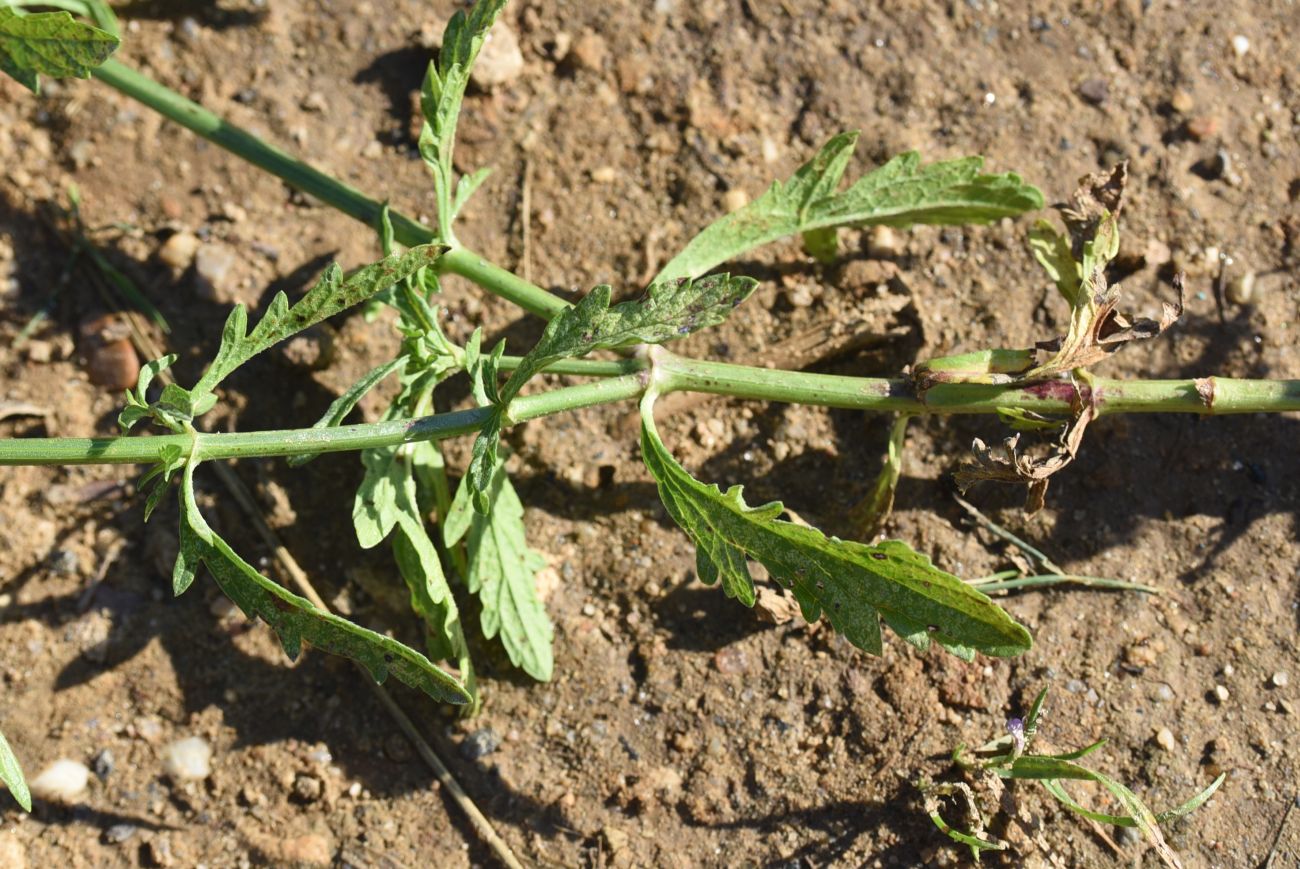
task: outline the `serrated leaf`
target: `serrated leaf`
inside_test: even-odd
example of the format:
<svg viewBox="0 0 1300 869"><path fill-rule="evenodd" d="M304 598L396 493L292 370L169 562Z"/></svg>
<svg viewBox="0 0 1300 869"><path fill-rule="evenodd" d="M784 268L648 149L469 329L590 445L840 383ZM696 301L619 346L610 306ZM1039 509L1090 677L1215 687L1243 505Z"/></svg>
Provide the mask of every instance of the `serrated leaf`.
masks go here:
<svg viewBox="0 0 1300 869"><path fill-rule="evenodd" d="M524 358L495 398L498 411L486 424L475 443L467 475L476 493L484 492L497 460L497 442L509 403L524 385L547 366L562 359L580 357L599 349L611 349L637 343L660 344L721 323L757 288L756 280L722 274L696 280L684 278L653 283L642 297L610 306L611 287L599 285L577 304L563 311L548 323L540 340ZM495 378L484 375L484 386L490 387ZM482 498L476 496L475 507L482 510Z"/></svg>
<svg viewBox="0 0 1300 869"><path fill-rule="evenodd" d="M470 488L467 479L462 480L443 526L445 542L450 546L465 536L468 555L466 582L468 589L479 596L481 604L480 624L485 637L499 636L512 663L539 681L549 681L553 673L553 627L536 590L536 573L547 565L545 559L526 545L523 506L505 472L503 463L498 463L488 490L489 508L486 515L470 509Z"/></svg>
<svg viewBox="0 0 1300 869"><path fill-rule="evenodd" d="M725 593L752 607L756 592L746 562L751 558L763 563L777 582L793 592L808 622L825 614L832 626L857 647L876 655L882 651L881 618L909 642L924 650L932 640L965 659L975 650L994 656L1018 655L1031 647L1030 634L985 596L957 578L933 566L928 559L896 540L869 545L827 537L815 529L779 520L783 505L774 502L756 507L747 506L737 485L724 493L715 485L706 485L691 477L666 450L655 428L651 414L652 398L642 404L642 453L666 509L696 545L698 577L708 585L721 581Z"/></svg>
<svg viewBox="0 0 1300 869"><path fill-rule="evenodd" d="M292 335L367 299L377 293L400 282L421 268L433 264L445 249L443 245L422 245L364 267L345 279L337 264L331 264L319 281L292 307L284 293L277 293L263 317L251 331L247 332L247 312L242 305L236 305L229 316L223 330L221 345L213 362L190 393L195 406L210 395L219 383L251 358Z"/></svg>
<svg viewBox="0 0 1300 869"><path fill-rule="evenodd" d="M922 165L916 152L900 154L841 192L835 192L858 140L858 132L845 132L834 137L786 183L776 182L759 199L709 225L663 268L655 280L683 277L696 277L750 249L792 235L813 233L814 252L825 256L831 247L825 231L840 227L879 225L905 227L917 224L963 224L984 223L1044 207L1041 193L1012 173L993 175L981 173L982 158L970 157Z"/></svg>
<svg viewBox="0 0 1300 869"><path fill-rule="evenodd" d="M454 216L458 215L473 194L491 174L492 169L484 166L467 176L462 176L457 183L453 207Z"/></svg>
<svg viewBox="0 0 1300 869"><path fill-rule="evenodd" d="M43 74L58 78L70 77L87 78L95 68L104 62L120 44L113 34L74 19L70 13L62 11L22 14L10 6L0 4L0 69L34 92L39 92L39 75Z"/></svg>
<svg viewBox="0 0 1300 869"><path fill-rule="evenodd" d="M7 787L11 794L24 811L30 812L32 807L31 794L26 782L19 762L3 733L0 731L0 779Z"/></svg>
<svg viewBox="0 0 1300 869"><path fill-rule="evenodd" d="M290 592L262 575L233 551L226 542L209 527L197 508L193 494L193 463L189 463L182 478L181 519L183 548L186 533L220 588L249 618L260 617L275 631L286 654L292 659L297 659L305 643L327 652L349 658L361 664L377 682L383 682L390 674L407 685L423 691L435 700L457 704L469 703L470 695L458 681L417 652L394 640L317 609L308 601Z"/></svg>
<svg viewBox="0 0 1300 869"><path fill-rule="evenodd" d="M457 122L470 71L490 28L505 5L506 0L480 0L467 13L459 9L448 22L436 63L429 65L421 90L421 109L425 120L419 139L419 150L433 177L438 204L441 241L452 242L451 226L456 213L485 176L482 170L461 183L458 189L453 189L454 168L453 159Z"/></svg>
<svg viewBox="0 0 1300 869"><path fill-rule="evenodd" d="M397 446L362 451L361 457L365 474L354 498L353 520L359 543L364 548L369 549L377 545L389 535L397 521L400 511L398 505L398 490L403 484L405 471L397 456Z"/></svg>
<svg viewBox="0 0 1300 869"><path fill-rule="evenodd" d="M396 526L393 536L393 550L399 570L410 591L412 610L426 622L429 653L434 660L451 659L456 660L471 695L475 694L473 675L468 647L463 631L458 608L446 578L438 552L426 529L424 518L419 507L415 478L408 467L398 489Z"/></svg>

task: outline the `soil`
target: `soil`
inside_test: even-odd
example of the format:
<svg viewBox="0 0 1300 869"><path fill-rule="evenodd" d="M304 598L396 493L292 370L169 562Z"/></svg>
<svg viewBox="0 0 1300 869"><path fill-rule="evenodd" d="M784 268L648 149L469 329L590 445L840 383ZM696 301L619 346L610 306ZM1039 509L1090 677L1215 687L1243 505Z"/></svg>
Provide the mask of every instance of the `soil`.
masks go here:
<svg viewBox="0 0 1300 869"><path fill-rule="evenodd" d="M1161 596L1055 589L1002 600L1036 637L1030 654L969 664L888 638L883 658L866 657L817 625L772 625L695 580L693 551L663 513L638 454L629 407L608 407L520 427L508 436L532 545L552 559L548 605L556 626L556 678L541 686L513 673L498 645L477 641L486 705L470 720L393 689L521 859L540 865L958 866L968 859L922 813L915 779L945 774L951 749L991 738L1047 684L1054 686L1041 739L1059 751L1108 738L1095 762L1163 811L1227 772L1219 795L1165 832L1188 866L1246 867L1296 865L1300 749L1297 614L1300 417L1116 417L1097 422L1037 516L1024 517L1015 491L975 490L977 505L1072 572L1153 583ZM613 2L521 2L505 11L526 62L514 79L466 99L458 162L496 170L463 215L464 243L570 298L602 281L631 293L709 219L791 171L837 130L863 130L850 177L910 147L931 159L985 153L990 171L1016 170L1060 202L1081 175L1128 159L1131 177L1121 264L1129 308L1154 316L1176 267L1188 272L1187 314L1170 334L1120 353L1101 373L1135 377L1297 377L1300 88L1290 39L1300 21L1290 2L1019 4L986 1L888 3ZM87 793L67 806L41 801L29 817L4 797L0 860L9 866L490 865L494 859L347 663L313 652L291 665L264 625L249 623L205 581L177 600L167 584L175 529L171 505L145 526L131 468L91 466L0 471L1 724L31 777L65 756L96 769ZM229 303L264 304L275 290L300 293L331 258L355 266L377 256L372 234L96 82L49 82L40 98L0 82L0 436L111 434L121 393L101 385L133 360L93 320L107 311L95 270L78 264L52 207L74 183L96 243L169 319L182 380L212 356ZM451 3L143 2L125 4L122 60L411 215L432 216L431 185L413 144L412 98ZM1025 249L1026 220L973 229L918 229L891 240L844 232L841 264L818 267L790 241L737 266L764 283L731 323L685 342L684 352L854 374L892 375L920 359L992 346L1024 346L1064 331L1065 310ZM682 402L662 420L664 440L704 480L747 484L750 503L780 497L801 518L837 532L880 468L889 420L862 414L713 399ZM326 598L353 619L419 642L386 553L356 548L347 509L361 472L355 456L333 456L294 471L268 460L234 466ZM886 530L966 578L1017 566L1017 552L973 523L952 497L951 471L974 439L1005 436L995 418L932 418L912 424L896 510ZM393 347L391 323L344 315L291 352L267 354L231 380L214 426L247 430L302 426ZM1139 839L1070 816L1035 786L1019 784L1008 865L1158 865ZM462 341L477 324L521 350L538 338L540 322L460 282L447 282L448 331ZM212 476L202 478L211 519L254 564L271 554ZM166 745L194 735L214 747L211 775L182 784L163 773ZM164 245L182 232L196 236L208 282L168 265ZM1249 299L1238 282L1220 310L1213 282L1227 256L1228 278L1257 275ZM38 310L50 313L21 349L13 341ZM451 383L442 407L468 403L464 384ZM1116 811L1103 792L1078 787L1080 799Z"/></svg>

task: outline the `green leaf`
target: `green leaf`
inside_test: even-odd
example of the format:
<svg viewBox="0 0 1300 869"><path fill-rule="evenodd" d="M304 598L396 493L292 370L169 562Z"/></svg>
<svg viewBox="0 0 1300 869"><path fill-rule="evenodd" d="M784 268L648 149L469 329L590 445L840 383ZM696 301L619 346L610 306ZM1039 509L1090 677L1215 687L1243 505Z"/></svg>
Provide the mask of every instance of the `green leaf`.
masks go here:
<svg viewBox="0 0 1300 869"><path fill-rule="evenodd" d="M142 365L135 388L126 390L124 397L127 404L118 416L118 424L124 432L128 432L139 421L153 415L147 395L147 390L157 376L163 371L171 367L178 357L174 354L170 354Z"/></svg>
<svg viewBox="0 0 1300 869"><path fill-rule="evenodd" d="M451 659L456 660L471 694L475 694L469 650L464 634L458 608L446 578L438 552L426 529L424 517L418 505L416 482L411 469L407 466L397 493L397 517L393 543L394 556L400 572L410 591L412 609L426 622L429 654L434 660Z"/></svg>
<svg viewBox="0 0 1300 869"><path fill-rule="evenodd" d="M339 426L360 400L372 389L392 373L407 363L409 357L403 355L371 370L331 403L322 417L313 424L312 428L319 429ZM289 457L287 463L292 467L298 467L305 464L314 458L316 454L309 453Z"/></svg>
<svg viewBox="0 0 1300 869"><path fill-rule="evenodd" d="M369 549L377 545L390 534L399 517L398 492L404 481L405 469L397 459L397 446L362 451L361 458L366 472L354 498L353 520L359 543L364 548Z"/></svg>
<svg viewBox="0 0 1300 869"><path fill-rule="evenodd" d="M188 540L223 592L235 602L248 617L261 617L277 634L289 659L297 659L305 642L323 651L350 658L364 666L376 682L382 682L391 674L406 685L422 690L435 700L457 704L470 702L470 695L458 681L417 652L394 640L317 609L308 601L290 592L262 575L233 551L226 542L207 525L194 501L192 477L195 463L191 462L186 467L182 481L181 518L183 551Z"/></svg>
<svg viewBox="0 0 1300 869"><path fill-rule="evenodd" d="M453 185L455 171L453 159L457 121L471 69L488 31L505 5L506 0L479 0L468 13L459 9L447 23L437 61L429 65L421 90L421 106L425 121L419 139L419 150L433 177L438 205L441 240L449 243L454 240L451 228L455 215L487 174L483 169L463 180L457 189Z"/></svg>
<svg viewBox="0 0 1300 869"><path fill-rule="evenodd" d="M490 167L482 167L470 175L461 177L457 184L455 198L453 204L453 216L457 216L472 195L490 175L492 171Z"/></svg>
<svg viewBox="0 0 1300 869"><path fill-rule="evenodd" d="M497 443L508 405L528 381L547 366L562 359L580 357L599 349L611 349L637 343L660 344L723 322L737 306L750 296L758 284L754 279L723 274L697 280L678 279L653 283L643 297L610 306L611 288L606 285L597 286L576 305L565 310L549 322L539 342L523 359L494 400L499 411L486 423L474 445L471 463L467 473L476 494L475 509L483 509L483 497L497 459ZM484 377L484 386L490 386L495 378Z"/></svg>
<svg viewBox="0 0 1300 869"><path fill-rule="evenodd" d="M241 304L233 309L226 323L217 356L191 392L195 403L215 389L218 384L248 360L279 342L400 282L421 268L433 264L446 247L432 244L413 247L404 254L389 256L378 262L364 267L345 279L337 264L332 264L313 288L291 307L284 292L277 293L263 318L251 332L247 332L247 312Z"/></svg>
<svg viewBox="0 0 1300 869"><path fill-rule="evenodd" d="M1120 782L1103 774L1066 760L1034 755L1026 755L1016 759L1009 769L996 771L1003 778L1042 780L1046 788L1068 808L1095 820L1105 818L1104 822L1136 827L1142 831L1167 866L1180 867L1181 863L1164 838L1159 828L1159 820L1132 790ZM1127 811L1127 816L1100 815L1085 809L1072 799L1059 783L1064 779L1093 781L1105 787ZM1204 800L1218 787L1217 781L1204 793Z"/></svg>
<svg viewBox="0 0 1300 869"><path fill-rule="evenodd" d="M143 520L147 523L169 489L169 485L172 474L184 466L186 462L182 457L180 446L171 445L160 450L158 463L143 475L137 487L138 492L149 489L144 510Z"/></svg>
<svg viewBox="0 0 1300 869"><path fill-rule="evenodd" d="M119 40L113 35L93 26L77 21L67 11L21 14L12 6L0 6L0 69L34 92L39 92L39 75L43 74L58 78L68 77L87 78L95 68L104 62L119 45Z"/></svg>
<svg viewBox="0 0 1300 869"><path fill-rule="evenodd" d="M744 502L739 485L724 493L715 485L705 485L688 474L666 450L653 424L651 395L642 403L642 455L669 513L697 546L697 574L706 585L721 581L725 593L752 607L756 592L745 560L752 558L767 566L774 580L794 593L808 622L825 613L832 626L857 647L876 655L882 651L880 619L911 643L924 650L932 640L968 660L975 650L994 656L1016 655L1031 648L1030 634L987 598L897 540L868 545L826 537L818 530L776 519L784 508L777 502L751 508Z"/></svg>
<svg viewBox="0 0 1300 869"><path fill-rule="evenodd" d="M834 137L786 183L777 182L757 200L709 225L663 268L655 280L698 276L750 249L791 235L812 233L812 252L825 256L831 249L825 230L874 225L905 227L917 224L961 224L984 223L1044 207L1041 193L1012 173L997 175L981 174L982 158L972 157L922 165L916 152L899 155L837 194L836 190L857 142L858 132L845 132Z"/></svg>
<svg viewBox="0 0 1300 869"><path fill-rule="evenodd" d="M536 591L536 573L547 565L545 559L526 545L523 507L505 472L503 463L498 462L488 490L489 508L486 515L470 509L470 486L466 477L462 480L443 526L444 540L449 547L467 535L468 564L465 581L469 590L479 596L481 607L480 623L485 637L499 636L512 663L539 681L549 681L553 673L553 629L545 608Z"/></svg>
<svg viewBox="0 0 1300 869"><path fill-rule="evenodd" d="M1087 300L1081 300L1079 296L1082 278L1080 266L1072 254L1070 241L1046 220L1037 220L1029 232L1029 243L1032 253L1056 285L1059 291L1072 308Z"/></svg>
<svg viewBox="0 0 1300 869"><path fill-rule="evenodd" d="M0 779L7 787L14 798L25 811L30 812L32 805L31 795L22 772L20 764L3 733L0 731Z"/></svg>

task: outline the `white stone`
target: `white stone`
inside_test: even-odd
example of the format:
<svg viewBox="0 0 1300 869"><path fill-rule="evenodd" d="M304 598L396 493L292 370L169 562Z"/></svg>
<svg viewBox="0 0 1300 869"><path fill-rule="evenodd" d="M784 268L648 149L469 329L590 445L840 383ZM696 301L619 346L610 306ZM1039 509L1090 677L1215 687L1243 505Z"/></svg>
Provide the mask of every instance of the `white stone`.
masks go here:
<svg viewBox="0 0 1300 869"><path fill-rule="evenodd" d="M1246 55L1250 48L1250 41L1246 36L1238 34L1232 37L1231 42L1234 52L1238 57L1242 57Z"/></svg>
<svg viewBox="0 0 1300 869"><path fill-rule="evenodd" d="M65 758L57 760L46 768L28 784L33 796L41 799L55 802L72 803L86 791L91 773L88 767L77 761Z"/></svg>
<svg viewBox="0 0 1300 869"><path fill-rule="evenodd" d="M518 77L523 71L525 64L516 35L506 23L498 21L493 27L485 39L477 59L471 71L471 79L479 87L488 89L509 83Z"/></svg>
<svg viewBox="0 0 1300 869"><path fill-rule="evenodd" d="M163 751L163 767L166 774L177 781L200 780L207 778L211 772L211 762L212 750L209 744L202 737L190 737L170 743Z"/></svg>

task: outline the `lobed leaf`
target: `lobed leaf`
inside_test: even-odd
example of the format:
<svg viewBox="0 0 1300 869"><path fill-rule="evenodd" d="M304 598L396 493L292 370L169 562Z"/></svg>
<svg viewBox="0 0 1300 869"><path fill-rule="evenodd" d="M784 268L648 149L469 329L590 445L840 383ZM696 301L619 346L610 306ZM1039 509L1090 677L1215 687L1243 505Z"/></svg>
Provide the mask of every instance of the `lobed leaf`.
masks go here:
<svg viewBox="0 0 1300 869"><path fill-rule="evenodd" d="M398 492L404 481L405 470L397 458L398 446L393 446L361 451L361 459L366 472L354 498L353 515L354 526L360 545L367 549L372 548L388 537L397 522L400 511L398 504Z"/></svg>
<svg viewBox="0 0 1300 869"><path fill-rule="evenodd" d="M778 520L784 506L776 502L752 508L745 503L739 485L724 493L715 485L706 485L694 479L668 454L653 424L651 396L642 405L642 456L658 487L664 506L697 547L697 573L706 585L721 581L725 593L752 607L756 593L746 562L751 557L766 566L775 580L792 591L808 622L825 614L832 626L854 645L875 655L882 652L881 619L908 642L924 650L933 641L968 661L977 651L996 656L1016 655L1031 648L1031 636L992 601L897 540L868 545L825 536L816 529Z"/></svg>
<svg viewBox="0 0 1300 869"><path fill-rule="evenodd" d="M417 504L417 488L415 478L408 464L397 492L397 519L392 545L399 571L410 591L411 608L426 622L428 651L434 660L452 659L456 661L466 681L466 686L472 697L476 694L469 651L457 606L446 577L435 544L427 532L423 513Z"/></svg>
<svg viewBox="0 0 1300 869"><path fill-rule="evenodd" d="M523 507L504 469L504 462L498 461L488 490L489 508L486 515L471 509L469 477L463 478L443 526L445 544L452 547L464 536L468 553L466 584L470 591L478 595L481 603L481 627L486 638L499 637L512 663L539 681L549 681L553 673L553 627L536 590L536 572L546 566L545 558L527 546L523 521Z"/></svg>
<svg viewBox="0 0 1300 869"><path fill-rule="evenodd" d="M250 617L260 617L275 631L287 656L296 660L305 642L329 653L347 657L361 664L378 683L392 675L407 685L421 690L436 700L456 704L468 703L472 697L458 681L417 652L392 639L321 610L267 578L242 559L206 523L196 505L193 488L194 462L188 463L181 483L181 554L178 559L176 575L187 574L191 581L199 560L207 566L221 590Z"/></svg>
<svg viewBox="0 0 1300 869"><path fill-rule="evenodd" d="M472 66L492 25L505 5L506 0L479 0L469 11L459 10L451 17L445 29L437 61L429 65L421 90L421 108L425 121L418 142L420 154L433 175L440 210L439 221L445 241L452 241L450 228L456 214L487 175L487 170L481 170L461 180L453 192L454 165L453 158L457 121Z"/></svg>
<svg viewBox="0 0 1300 869"><path fill-rule="evenodd" d="M0 731L0 779L6 786L14 798L25 811L30 812L32 807L31 795L17 758L4 735Z"/></svg>
<svg viewBox="0 0 1300 869"><path fill-rule="evenodd" d="M467 475L475 492L475 509L484 510L484 495L497 460L497 444L507 406L529 380L549 365L564 358L580 357L599 349L612 349L637 343L660 344L723 322L735 308L751 295L758 283L754 279L723 274L695 280L684 278L655 282L640 299L610 305L612 289L606 285L597 286L575 306L565 310L549 322L538 344L526 355L493 401L499 409L484 427L474 445L471 462ZM495 384L495 377L484 377L485 388Z"/></svg>
<svg viewBox="0 0 1300 869"><path fill-rule="evenodd" d="M43 74L58 78L70 77L86 78L113 53L120 43L117 37L96 27L78 21L65 11L22 14L10 5L0 5L0 69L34 92L39 93L39 75Z"/></svg>
<svg viewBox="0 0 1300 869"><path fill-rule="evenodd" d="M708 226L662 269L655 281L684 277L696 277L750 249L792 235L801 234L819 260L834 255L835 228L880 225L903 227L919 224L961 224L984 223L1044 207L1042 194L1013 173L994 175L981 173L982 158L970 157L922 165L916 152L903 153L866 175L842 192L835 192L856 146L858 132L845 132L834 137L788 181L774 183L760 198Z"/></svg>
<svg viewBox="0 0 1300 869"><path fill-rule="evenodd" d="M400 255L390 255L378 262L364 267L345 279L338 264L331 264L321 278L298 302L291 306L283 292L276 294L262 320L249 332L247 328L247 312L243 305L236 305L226 322L216 358L190 393L196 403L214 390L219 383L251 358L292 335L355 305L411 276L421 268L432 265L446 248L442 245L430 244L415 247Z"/></svg>

